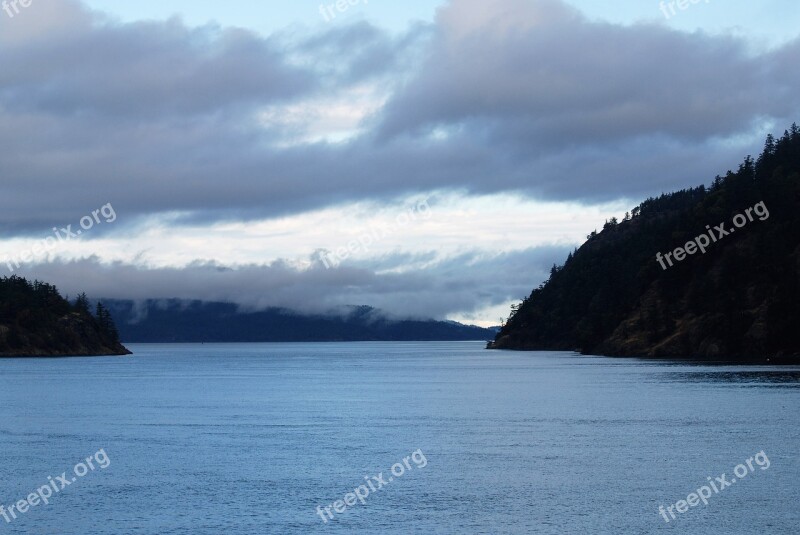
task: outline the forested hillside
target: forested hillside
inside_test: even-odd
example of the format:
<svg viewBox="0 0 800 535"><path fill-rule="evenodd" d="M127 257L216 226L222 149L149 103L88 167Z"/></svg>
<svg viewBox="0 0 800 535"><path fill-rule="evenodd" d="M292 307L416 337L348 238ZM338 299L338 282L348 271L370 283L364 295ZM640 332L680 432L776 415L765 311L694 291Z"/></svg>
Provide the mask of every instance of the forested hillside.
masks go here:
<svg viewBox="0 0 800 535"><path fill-rule="evenodd" d="M143 342L311 342L334 341L418 341L487 340L494 337L496 331L447 321L425 320L389 320L378 311L368 306L350 307L337 313L321 314L305 314L279 309L245 312L232 303L171 300L150 300L140 303L122 300L108 300L104 302L118 322L122 338L126 343Z"/></svg>
<svg viewBox="0 0 800 535"><path fill-rule="evenodd" d="M94 317L90 312L88 299L82 293L72 304L61 296L55 286L38 281L30 282L23 278L14 276L0 279L0 356L75 356L120 355L130 353L119 342L118 334L111 315L103 305L97 304Z"/></svg>
<svg viewBox="0 0 800 535"><path fill-rule="evenodd" d="M550 279L532 292L513 312L490 348L550 350L577 350L584 353L625 356L752 360L796 360L800 352L800 133L795 124L778 141L769 135L759 159L746 158L737 170L718 177L709 185L648 199L620 221L610 220L599 233L592 232L582 246L569 256L563 266L553 266Z"/></svg>

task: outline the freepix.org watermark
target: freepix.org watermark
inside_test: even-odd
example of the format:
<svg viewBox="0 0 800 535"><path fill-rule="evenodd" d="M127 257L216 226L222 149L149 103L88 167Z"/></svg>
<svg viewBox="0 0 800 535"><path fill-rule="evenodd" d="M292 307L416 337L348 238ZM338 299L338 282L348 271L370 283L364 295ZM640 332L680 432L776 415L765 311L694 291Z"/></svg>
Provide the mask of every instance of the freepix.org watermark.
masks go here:
<svg viewBox="0 0 800 535"><path fill-rule="evenodd" d="M690 6L701 2L706 4L710 3L710 0L675 0L671 1L660 1L659 7L666 19L669 19L677 14L676 7L681 11L687 10Z"/></svg>
<svg viewBox="0 0 800 535"><path fill-rule="evenodd" d="M326 268L334 267L355 253L368 251L370 246L395 233L402 228L419 219L430 219L432 214L427 198L415 204L410 208L396 217L393 225L385 225L369 228L357 238L348 242L346 247L340 247L333 252L322 250L320 257Z"/></svg>
<svg viewBox="0 0 800 535"><path fill-rule="evenodd" d="M329 4L321 4L319 7L319 11L326 22L330 22L337 17L337 13L342 14L349 10L352 7L361 4L367 5L370 0L336 0L336 2Z"/></svg>
<svg viewBox="0 0 800 535"><path fill-rule="evenodd" d="M325 524L334 519L334 513L341 514L358 502L364 505L368 496L386 486L397 478L401 477L408 471L414 469L409 461L413 461L415 467L419 469L424 468L428 463L426 458L421 449L418 449L409 456L405 457L402 461L394 464L390 470L391 476L384 476L383 471L376 476L365 476L366 485L360 485L351 492L346 494L342 500L337 500L325 507L318 506L316 511Z"/></svg>
<svg viewBox="0 0 800 535"><path fill-rule="evenodd" d="M690 507L695 507L701 503L708 505L710 498L730 486L743 479L755 471L753 464L754 462L762 470L767 470L771 464L764 450L747 459L745 463L739 464L733 470L735 477L730 478L724 473L720 476L715 478L707 477L708 485L703 485L694 492L690 493L685 500L680 500L665 508L662 504L659 508L659 513L663 518L666 523L677 518L675 512L682 514L688 511Z"/></svg>
<svg viewBox="0 0 800 535"><path fill-rule="evenodd" d="M20 13L20 5L23 9L31 6L33 0L4 0L2 3L2 8L11 19L16 15Z"/></svg>
<svg viewBox="0 0 800 535"><path fill-rule="evenodd" d="M56 477L48 476L48 483L42 486L32 493L28 495L26 499L21 500L7 507L0 503L0 515L8 524L17 519L18 514L24 514L32 508L41 504L48 505L51 498L81 478L98 468L104 471L112 462L103 448L93 455L75 465L72 471L73 476L69 476L67 471Z"/></svg>
<svg viewBox="0 0 800 535"><path fill-rule="evenodd" d="M12 273L21 267L21 263L26 263L51 251L57 247L60 243L68 242L73 239L78 239L84 232L93 228L95 224L108 223L113 223L117 218L115 211L110 202L100 208L92 211L90 215L82 217L79 222L80 228L74 231L72 229L73 225L67 225L65 228L53 227L54 236L49 236L35 244L29 249L21 252L14 256L7 257L4 262Z"/></svg>
<svg viewBox="0 0 800 535"><path fill-rule="evenodd" d="M679 247L674 250L663 255L659 251L656 256L656 260L661 266L664 271L668 268L664 261L666 260L670 268L674 265L671 256L676 261L682 261L689 255L694 255L699 251L705 255L706 249L713 243L715 243L724 237L734 233L737 229L741 228L754 221L753 214L757 215L760 221L764 221L771 216L764 202L763 201L750 208L746 209L744 214L737 214L733 219L733 224L735 228L730 228L726 230L724 222L712 228L709 224L705 227L710 231L706 234L702 234L693 240L686 243L684 247Z"/></svg>

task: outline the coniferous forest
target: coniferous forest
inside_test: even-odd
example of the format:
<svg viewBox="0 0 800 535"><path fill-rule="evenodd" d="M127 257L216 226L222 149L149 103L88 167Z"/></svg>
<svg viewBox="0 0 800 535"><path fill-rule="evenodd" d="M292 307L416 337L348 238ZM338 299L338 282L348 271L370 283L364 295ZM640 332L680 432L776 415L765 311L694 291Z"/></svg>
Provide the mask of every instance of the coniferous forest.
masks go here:
<svg viewBox="0 0 800 535"><path fill-rule="evenodd" d="M90 304L85 294L80 294L73 303L62 297L55 286L38 281L30 282L23 278L13 276L0 279L0 356L78 356L121 355L131 353L120 344L118 332L110 313L101 303L97 304L94 316L90 311Z"/></svg>
<svg viewBox="0 0 800 535"><path fill-rule="evenodd" d="M798 361L800 350L800 133L794 124L779 140L770 135L759 158L747 157L737 170L715 178L709 187L703 186L647 199L619 221L612 218L600 232L592 232L581 247L569 255L564 265L552 267L550 278L512 309L511 316L489 347L503 349L550 350L575 350L588 354L648 357L788 361ZM656 257L683 247L703 234L717 238L704 249L679 260L660 261ZM769 217L754 217L739 229L731 221L761 202ZM714 229L723 222L726 235Z"/></svg>

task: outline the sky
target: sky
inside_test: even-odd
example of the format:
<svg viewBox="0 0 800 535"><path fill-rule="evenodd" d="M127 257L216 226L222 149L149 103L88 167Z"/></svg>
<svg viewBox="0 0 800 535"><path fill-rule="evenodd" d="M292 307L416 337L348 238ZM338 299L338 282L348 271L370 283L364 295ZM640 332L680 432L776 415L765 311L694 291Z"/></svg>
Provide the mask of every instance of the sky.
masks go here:
<svg viewBox="0 0 800 535"><path fill-rule="evenodd" d="M760 149L767 133L780 134L800 116L800 12L795 0L727 1L454 0L390 2L386 0L315 1L35 0L28 6L5 2L0 16L0 272L47 280L72 296L83 290L94 298L231 300L247 310L275 306L318 313L348 305L374 305L391 316L444 318L483 325L498 325L510 310L608 218L620 217L647 197L706 183Z"/></svg>

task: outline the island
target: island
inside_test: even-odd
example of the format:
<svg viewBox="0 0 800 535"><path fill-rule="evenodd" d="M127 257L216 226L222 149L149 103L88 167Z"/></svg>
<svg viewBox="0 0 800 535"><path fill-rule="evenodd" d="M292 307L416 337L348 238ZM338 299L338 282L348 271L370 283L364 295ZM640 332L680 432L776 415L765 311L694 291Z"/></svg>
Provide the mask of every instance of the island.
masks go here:
<svg viewBox="0 0 800 535"><path fill-rule="evenodd" d="M90 311L90 304L85 294L80 294L73 303L61 296L55 286L37 280L32 282L17 276L0 278L0 357L46 357L127 355L132 353L120 343L118 332L110 313L101 302L96 305L94 315Z"/></svg>

